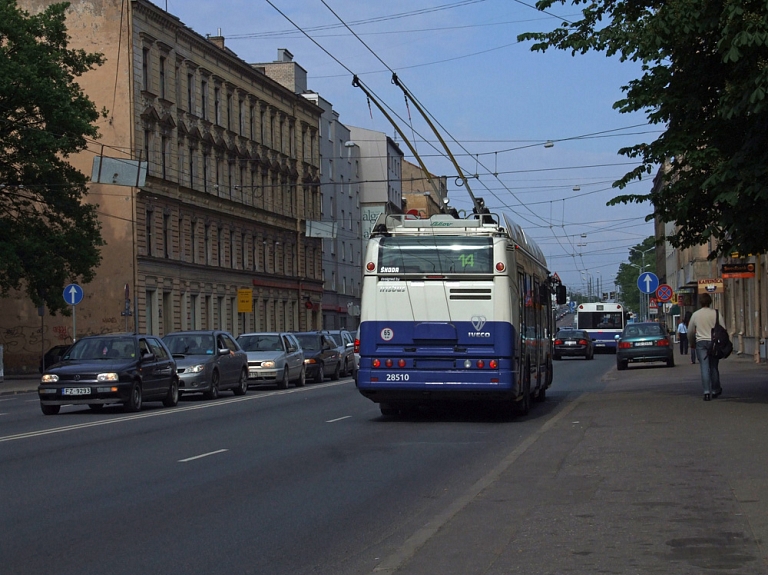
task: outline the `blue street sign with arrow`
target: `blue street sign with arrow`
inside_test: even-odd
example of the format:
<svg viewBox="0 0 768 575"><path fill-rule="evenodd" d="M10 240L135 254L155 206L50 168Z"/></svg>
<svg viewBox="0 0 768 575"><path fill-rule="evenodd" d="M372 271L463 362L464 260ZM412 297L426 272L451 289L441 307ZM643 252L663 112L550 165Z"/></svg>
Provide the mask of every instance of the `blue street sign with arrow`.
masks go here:
<svg viewBox="0 0 768 575"><path fill-rule="evenodd" d="M73 306L78 304L82 301L84 293L82 288L76 284L69 284L64 288L63 295L65 302L69 305Z"/></svg>
<svg viewBox="0 0 768 575"><path fill-rule="evenodd" d="M640 291L645 294L650 294L655 293L659 286L659 280L657 276L653 273L649 272L643 272L638 278L637 284Z"/></svg>

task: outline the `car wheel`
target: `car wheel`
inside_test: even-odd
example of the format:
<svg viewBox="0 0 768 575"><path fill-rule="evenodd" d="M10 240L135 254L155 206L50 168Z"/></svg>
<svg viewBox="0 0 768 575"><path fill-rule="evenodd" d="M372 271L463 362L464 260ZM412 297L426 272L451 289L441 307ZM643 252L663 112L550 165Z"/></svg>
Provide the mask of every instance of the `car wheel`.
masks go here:
<svg viewBox="0 0 768 575"><path fill-rule="evenodd" d="M593 360L594 358L594 351L593 351L588 355L587 359L589 360Z"/></svg>
<svg viewBox="0 0 768 575"><path fill-rule="evenodd" d="M89 408L93 411L102 411L104 407L104 404L89 404Z"/></svg>
<svg viewBox="0 0 768 575"><path fill-rule="evenodd" d="M297 387L304 387L306 382L306 372L304 367L302 366L299 378L296 380L295 385Z"/></svg>
<svg viewBox="0 0 768 575"><path fill-rule="evenodd" d="M674 358L672 355L666 362L666 366L669 367L674 367L675 365Z"/></svg>
<svg viewBox="0 0 768 575"><path fill-rule="evenodd" d="M128 402L124 404L124 410L127 412L137 412L141 410L142 404L142 392L141 385L139 381L135 381L131 388Z"/></svg>
<svg viewBox="0 0 768 575"><path fill-rule="evenodd" d="M179 400L179 384L178 379L174 377L171 382L170 386L165 398L163 400L163 405L166 407L173 407L177 405Z"/></svg>
<svg viewBox="0 0 768 575"><path fill-rule="evenodd" d="M341 364L339 363L338 362L331 377L332 381L336 381L340 379L341 368Z"/></svg>
<svg viewBox="0 0 768 575"><path fill-rule="evenodd" d="M557 354L554 354L553 357L554 360L559 360L557 361L561 360L561 356Z"/></svg>
<svg viewBox="0 0 768 575"><path fill-rule="evenodd" d="M543 388L540 388L538 393L536 397L536 401L539 402L544 402L546 399L546 389L542 387Z"/></svg>
<svg viewBox="0 0 768 575"><path fill-rule="evenodd" d="M233 390L234 395L239 396L245 395L247 393L248 385L248 376L247 372L244 368L241 372L240 378L237 386Z"/></svg>
<svg viewBox="0 0 768 575"><path fill-rule="evenodd" d="M281 379L278 383L278 389L287 389L288 385L288 372L287 367L286 367L283 372L282 378Z"/></svg>
<svg viewBox="0 0 768 575"><path fill-rule="evenodd" d="M317 383L323 383L324 379L324 368L322 364L321 364L315 377L314 381Z"/></svg>
<svg viewBox="0 0 768 575"><path fill-rule="evenodd" d="M211 382L210 390L204 393L204 397L207 399L217 399L219 396L219 380L220 378L218 370L214 370L212 375Z"/></svg>
<svg viewBox="0 0 768 575"><path fill-rule="evenodd" d="M54 415L58 414L60 410L60 406L58 405L42 405L41 403L41 409L43 414L46 415Z"/></svg>
<svg viewBox="0 0 768 575"><path fill-rule="evenodd" d="M624 361L617 361L617 370L626 370L628 366L628 362Z"/></svg>

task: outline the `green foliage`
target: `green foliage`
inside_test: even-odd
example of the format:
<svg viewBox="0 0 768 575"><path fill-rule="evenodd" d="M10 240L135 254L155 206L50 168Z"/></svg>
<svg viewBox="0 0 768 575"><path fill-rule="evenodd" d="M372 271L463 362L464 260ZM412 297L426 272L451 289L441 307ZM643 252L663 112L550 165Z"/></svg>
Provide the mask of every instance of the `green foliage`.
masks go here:
<svg viewBox="0 0 768 575"><path fill-rule="evenodd" d="M52 313L66 309L62 295L63 287L71 281L90 282L100 261L99 247L103 244L95 206L84 203L87 178L68 163L67 157L86 148L86 139L99 136L94 123L99 116L94 105L83 93L75 79L102 62L102 56L69 49L65 18L66 3L52 5L36 16L19 10L15 0L0 0L0 156L0 295L7 296L10 290L23 288L37 306L44 303Z"/></svg>
<svg viewBox="0 0 768 575"><path fill-rule="evenodd" d="M522 34L518 39L535 41L531 50L563 49L576 54L594 50L641 64L643 75L622 87L626 97L613 104L622 113L645 111L651 124L660 124L667 129L657 140L621 149L620 153L639 160L640 165L613 185L621 189L634 179L642 179L661 165L660 179L649 193L619 195L608 204L652 202L654 215L679 225L679 231L668 238L673 246L684 247L704 244L713 236L719 243L716 253L763 253L768 249L768 150L768 4L762 0L572 0L574 6L583 5L581 21L564 24L551 32ZM536 6L542 11L567 0L540 0Z"/></svg>

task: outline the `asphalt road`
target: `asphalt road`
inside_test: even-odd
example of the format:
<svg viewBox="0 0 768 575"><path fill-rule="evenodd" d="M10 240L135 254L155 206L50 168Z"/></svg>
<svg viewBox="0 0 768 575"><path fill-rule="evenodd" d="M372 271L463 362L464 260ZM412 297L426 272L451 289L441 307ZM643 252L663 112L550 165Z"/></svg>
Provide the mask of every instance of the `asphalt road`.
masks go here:
<svg viewBox="0 0 768 575"><path fill-rule="evenodd" d="M434 410L401 419L382 419L376 405L358 395L350 379L282 391L262 387L243 397L205 401L187 397L173 410L151 403L139 414L66 407L57 417L42 417L34 394L0 397L0 574L346 574L391 573L436 574L579 573L768 573L761 545L768 494L760 477L761 464L746 456L739 461L752 481L724 491L725 471L735 460L713 455L712 441L695 442L699 430L712 427L703 408L723 409L727 402L701 402L693 366L632 368L618 376L612 355L598 355L594 361L571 359L555 363L555 383L545 403L535 404L529 417L514 417L488 409ZM758 416L767 406L757 403Z"/></svg>

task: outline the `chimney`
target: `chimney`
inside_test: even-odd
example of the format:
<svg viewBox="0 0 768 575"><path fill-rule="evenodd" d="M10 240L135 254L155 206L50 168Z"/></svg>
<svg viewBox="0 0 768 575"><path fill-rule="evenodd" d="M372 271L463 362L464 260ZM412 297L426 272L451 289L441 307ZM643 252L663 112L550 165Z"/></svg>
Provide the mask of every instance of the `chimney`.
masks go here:
<svg viewBox="0 0 768 575"><path fill-rule="evenodd" d="M225 49L225 39L222 35L221 28L217 28L217 36L207 36L207 40L219 48L223 50Z"/></svg>
<svg viewBox="0 0 768 575"><path fill-rule="evenodd" d="M293 61L293 54L288 50L284 48L278 48L278 53L277 62L289 63Z"/></svg>

